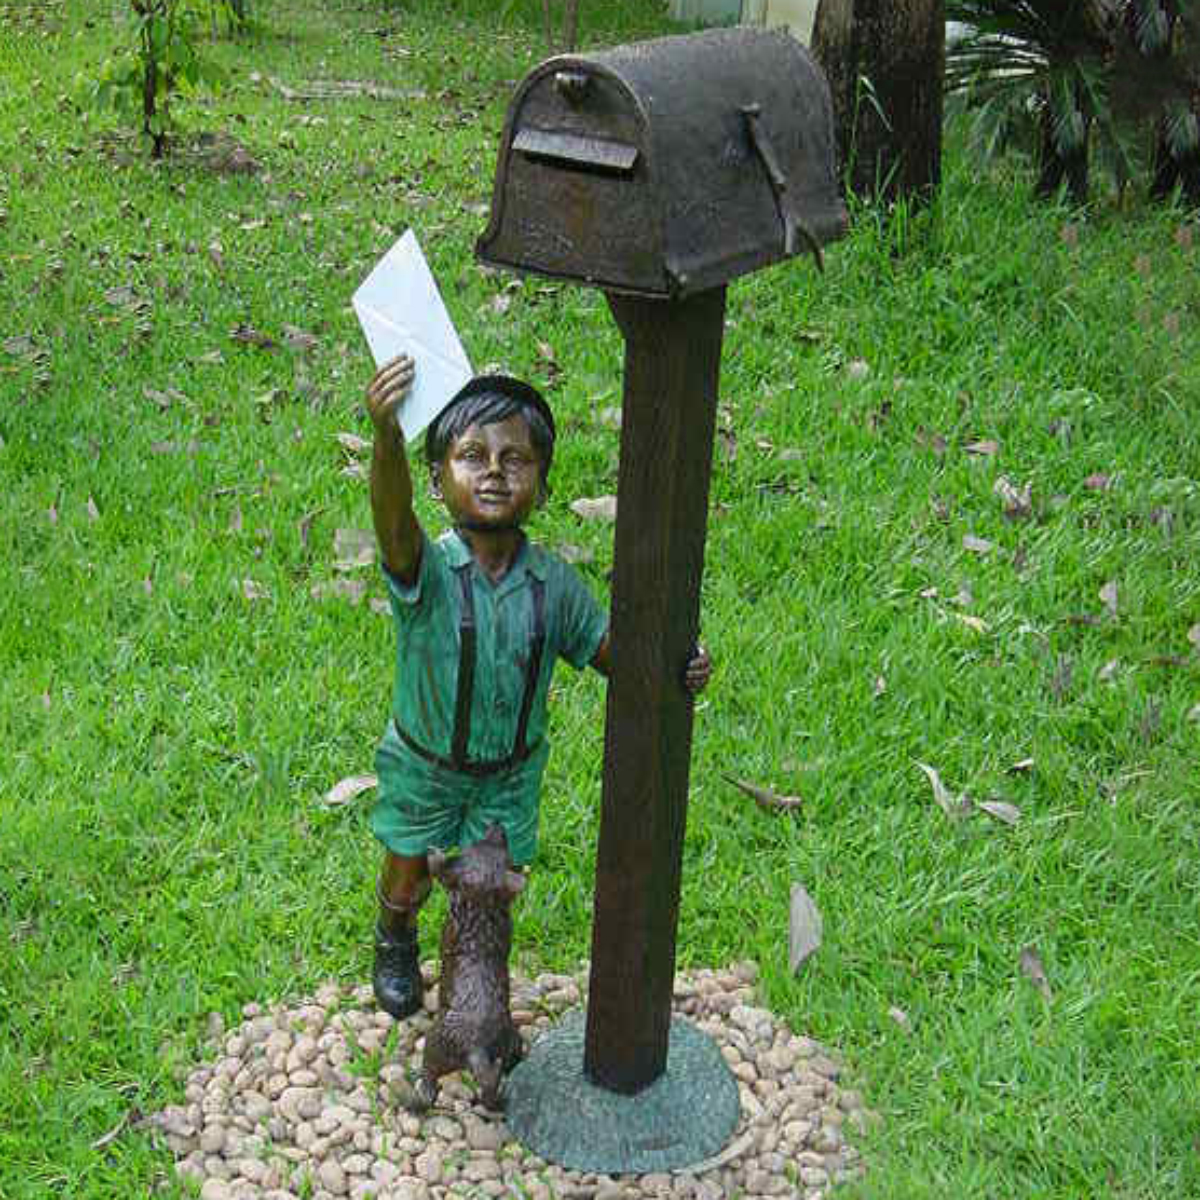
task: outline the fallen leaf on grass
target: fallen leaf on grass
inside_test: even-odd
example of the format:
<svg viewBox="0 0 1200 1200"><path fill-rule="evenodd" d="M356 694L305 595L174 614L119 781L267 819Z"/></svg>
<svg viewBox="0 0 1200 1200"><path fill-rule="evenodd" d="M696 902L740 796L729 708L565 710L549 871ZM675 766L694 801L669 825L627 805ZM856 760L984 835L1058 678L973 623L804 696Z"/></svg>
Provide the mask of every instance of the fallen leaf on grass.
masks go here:
<svg viewBox="0 0 1200 1200"><path fill-rule="evenodd" d="M98 521L100 517L100 512L92 496L89 494L86 504L86 509L89 519L93 522Z"/></svg>
<svg viewBox="0 0 1200 1200"><path fill-rule="evenodd" d="M374 565L376 556L375 536L372 530L357 528L341 528L334 531L334 570L343 572L357 570Z"/></svg>
<svg viewBox="0 0 1200 1200"><path fill-rule="evenodd" d="M939 772L935 768L920 762L915 763L926 775L930 783L933 793L933 798L942 811L951 817L958 818L970 811L971 801L965 796L957 796L948 789L941 779Z"/></svg>
<svg viewBox="0 0 1200 1200"><path fill-rule="evenodd" d="M1116 619L1119 610L1118 595L1118 584L1114 581L1109 581L1103 585L1099 592L1099 596L1110 618Z"/></svg>
<svg viewBox="0 0 1200 1200"><path fill-rule="evenodd" d="M222 245L219 241L213 241L207 248L208 255L216 268L219 272L224 272L225 267L224 254L224 249Z"/></svg>
<svg viewBox="0 0 1200 1200"><path fill-rule="evenodd" d="M35 353L35 346L32 336L28 334L23 334L10 337L3 342L3 348L6 354L13 357L24 357Z"/></svg>
<svg viewBox="0 0 1200 1200"><path fill-rule="evenodd" d="M1040 956L1035 948L1031 946L1026 946L1020 952L1019 963L1021 971L1033 984L1047 1001L1051 999L1051 990L1046 972Z"/></svg>
<svg viewBox="0 0 1200 1200"><path fill-rule="evenodd" d="M952 615L962 623L979 633L985 633L989 631L990 627L987 622L975 615L956 611Z"/></svg>
<svg viewBox="0 0 1200 1200"><path fill-rule="evenodd" d="M291 349L303 352L311 351L319 345L319 339L311 333L292 325L283 325L283 336L285 344Z"/></svg>
<svg viewBox="0 0 1200 1200"><path fill-rule="evenodd" d="M1035 765L1035 760L1031 757L1020 760L1012 765L1007 769L1010 774L1021 774L1031 772Z"/></svg>
<svg viewBox="0 0 1200 1200"><path fill-rule="evenodd" d="M221 365L225 361L223 353L218 348L198 356L196 363L207 365Z"/></svg>
<svg viewBox="0 0 1200 1200"><path fill-rule="evenodd" d="M319 582L313 585L310 591L311 597L318 600L335 599L343 599L348 601L353 605L360 604L366 594L367 586L364 581L357 579L339 579Z"/></svg>
<svg viewBox="0 0 1200 1200"><path fill-rule="evenodd" d="M365 464L358 460L353 460L341 468L339 474L347 478L365 481L369 479L369 469Z"/></svg>
<svg viewBox="0 0 1200 1200"><path fill-rule="evenodd" d="M891 1006L888 1010L888 1015L898 1027L906 1033L911 1032L911 1022L907 1013L902 1009L896 1006Z"/></svg>
<svg viewBox="0 0 1200 1200"><path fill-rule="evenodd" d="M375 775L368 774L349 777L340 780L323 798L322 803L326 806L331 807L342 806L349 803L362 793L377 787L378 781Z"/></svg>
<svg viewBox="0 0 1200 1200"><path fill-rule="evenodd" d="M608 406L599 410L597 414L597 419L599 423L610 428L618 430L622 427L622 408L619 406Z"/></svg>
<svg viewBox="0 0 1200 1200"><path fill-rule="evenodd" d="M1083 484L1088 490L1097 491L1105 491L1110 490L1112 483L1112 476L1102 473L1093 473L1084 478Z"/></svg>
<svg viewBox="0 0 1200 1200"><path fill-rule="evenodd" d="M999 443L991 439L984 439L967 444L964 448L966 453L979 457L993 457L999 452Z"/></svg>
<svg viewBox="0 0 1200 1200"><path fill-rule="evenodd" d="M975 808L1011 827L1016 825L1021 817L1021 810L1010 803L994 799L992 800L978 801L974 803Z"/></svg>
<svg viewBox="0 0 1200 1200"><path fill-rule="evenodd" d="M102 1150L116 1140L127 1127L139 1125L144 1118L141 1110L135 1107L122 1116L116 1125L91 1144L91 1150Z"/></svg>
<svg viewBox="0 0 1200 1200"><path fill-rule="evenodd" d="M803 886L797 883L791 886L789 917L789 967L794 975L806 960L820 947L822 938L822 920L819 910Z"/></svg>
<svg viewBox="0 0 1200 1200"><path fill-rule="evenodd" d="M1104 683L1110 682L1115 676L1119 668L1120 660L1114 658L1106 662L1099 670L1097 674L1097 678L1099 682Z"/></svg>
<svg viewBox="0 0 1200 1200"><path fill-rule="evenodd" d="M876 699L882 696L887 692L887 683L886 678L882 675L877 675L874 681L873 688L873 695Z"/></svg>
<svg viewBox="0 0 1200 1200"><path fill-rule="evenodd" d="M239 323L230 332L231 339L235 341L262 349L274 349L277 344L273 338L250 325L245 323Z"/></svg>
<svg viewBox="0 0 1200 1200"><path fill-rule="evenodd" d="M986 539L980 538L971 534L966 534L963 538L963 545L964 549L970 552L982 555L990 553L995 549L994 543Z"/></svg>
<svg viewBox="0 0 1200 1200"><path fill-rule="evenodd" d="M722 777L729 783L754 799L759 808L771 812L798 810L802 807L803 802L801 798L793 796L781 796L769 790L722 772Z"/></svg>
<svg viewBox="0 0 1200 1200"><path fill-rule="evenodd" d="M617 512L617 497L613 495L605 495L594 498L581 498L571 502L570 506L571 511L584 520L607 521L615 521Z"/></svg>
<svg viewBox="0 0 1200 1200"><path fill-rule="evenodd" d="M136 296L132 287L125 286L108 289L104 294L105 301L112 307L125 308L133 306L136 302Z"/></svg>
<svg viewBox="0 0 1200 1200"><path fill-rule="evenodd" d="M254 602L271 598L269 589L250 578L245 578L239 581L239 585L242 595L247 601Z"/></svg>
<svg viewBox="0 0 1200 1200"><path fill-rule="evenodd" d="M336 434L337 441L348 454L355 455L366 454L372 450L372 443L356 434L342 431Z"/></svg>
<svg viewBox="0 0 1200 1200"><path fill-rule="evenodd" d="M848 378L855 381L860 381L869 377L871 373L871 369L870 365L866 360L859 358L850 361L845 368L845 372Z"/></svg>
<svg viewBox="0 0 1200 1200"><path fill-rule="evenodd" d="M1190 628L1187 634L1187 640L1200 651L1200 622Z"/></svg>
<svg viewBox="0 0 1200 1200"><path fill-rule="evenodd" d="M1200 703L1197 703L1188 711L1186 719L1192 723L1200 723Z"/></svg>
<svg viewBox="0 0 1200 1200"><path fill-rule="evenodd" d="M996 480L993 486L993 492L1002 502L1005 517L1011 520L1027 520L1032 514L1031 485L1028 481L1022 488L1018 488L1002 474Z"/></svg>

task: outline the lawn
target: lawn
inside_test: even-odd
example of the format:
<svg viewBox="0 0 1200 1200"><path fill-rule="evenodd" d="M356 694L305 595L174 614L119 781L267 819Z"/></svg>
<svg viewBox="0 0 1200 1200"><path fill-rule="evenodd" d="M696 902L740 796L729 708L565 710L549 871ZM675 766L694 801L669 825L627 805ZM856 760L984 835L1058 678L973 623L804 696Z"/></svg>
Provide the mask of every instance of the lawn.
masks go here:
<svg viewBox="0 0 1200 1200"><path fill-rule="evenodd" d="M870 1171L846 1198L1200 1197L1200 265L1200 226L1181 209L1102 200L1084 214L1030 201L1030 170L1015 159L981 170L950 131L943 196L928 214L862 212L821 273L797 260L731 286L703 603L704 635L717 667L697 717L680 933L682 965L758 960L766 1004L843 1055L850 1078L884 1120L863 1144ZM392 637L373 570L337 571L336 531L370 526L362 467L338 435L369 435L359 398L372 369L348 299L373 262L410 225L417 229L475 364L498 364L545 387L560 419L552 498L532 532L575 556L599 596L612 560L612 526L579 519L569 502L615 490L622 345L598 293L483 271L474 263L507 96L541 52L537 5L368 0L258 0L259 32L207 47L228 73L220 93L179 104L182 144L160 165L107 116L78 112L74 87L112 42L113 0L7 0L0 14L0 1012L0 1198L183 1195L166 1152L132 1129L94 1147L130 1114L177 1102L213 1010L232 1020L247 1001L304 996L328 979L366 980L377 852L366 823L370 797L331 807L322 798L340 778L369 771L389 697ZM604 712L603 681L562 668L556 687L540 856L517 916L518 957L527 968L574 969L588 953ZM787 970L788 895L802 882L824 914L824 945L797 978ZM667 27L631 0L584 24L591 42L630 40ZM770 816L725 782L726 773L804 799L801 811ZM295 99L313 81L374 82L390 92ZM946 812L920 763L939 773ZM259 169L240 173L236 141Z"/></svg>

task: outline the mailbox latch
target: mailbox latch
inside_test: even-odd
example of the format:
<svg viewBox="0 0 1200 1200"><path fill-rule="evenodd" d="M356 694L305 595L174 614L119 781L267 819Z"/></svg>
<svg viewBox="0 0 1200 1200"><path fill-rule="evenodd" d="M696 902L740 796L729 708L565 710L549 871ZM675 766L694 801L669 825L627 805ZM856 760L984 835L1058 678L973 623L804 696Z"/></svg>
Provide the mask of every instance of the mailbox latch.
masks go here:
<svg viewBox="0 0 1200 1200"><path fill-rule="evenodd" d="M758 103L741 107L751 144L762 163L773 191L784 227L785 241L785 253L791 257L796 251L797 234L802 236L812 252L818 269L823 270L823 256L820 244L811 230L795 212L787 196L789 182L767 133L761 122L761 107Z"/></svg>

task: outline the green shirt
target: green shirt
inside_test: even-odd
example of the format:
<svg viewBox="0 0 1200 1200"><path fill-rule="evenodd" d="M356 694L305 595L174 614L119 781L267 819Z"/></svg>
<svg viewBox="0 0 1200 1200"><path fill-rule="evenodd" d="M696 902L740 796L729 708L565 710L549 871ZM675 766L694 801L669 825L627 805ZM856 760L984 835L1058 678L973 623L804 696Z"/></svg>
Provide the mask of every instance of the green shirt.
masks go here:
<svg viewBox="0 0 1200 1200"><path fill-rule="evenodd" d="M467 758L472 761L502 761L512 752L520 714L534 625L531 574L544 584L545 643L526 735L527 746L533 747L545 737L547 700L552 673L559 656L581 669L593 659L607 630L607 618L576 571L555 555L525 540L505 577L495 583L474 563L468 546L454 529L435 540L424 539L418 578L408 587L385 571L395 621L397 648L392 714L403 731L425 749L446 759L451 756L460 654L461 587L455 570L466 567L470 575L476 622L476 655Z"/></svg>

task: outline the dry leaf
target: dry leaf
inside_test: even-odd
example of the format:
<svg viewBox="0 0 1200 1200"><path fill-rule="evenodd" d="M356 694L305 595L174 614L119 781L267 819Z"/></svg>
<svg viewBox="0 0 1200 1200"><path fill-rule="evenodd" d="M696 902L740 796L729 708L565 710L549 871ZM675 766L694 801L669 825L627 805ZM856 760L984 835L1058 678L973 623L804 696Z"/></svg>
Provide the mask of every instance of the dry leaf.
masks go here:
<svg viewBox="0 0 1200 1200"><path fill-rule="evenodd" d="M794 974L820 946L822 938L822 920L819 910L803 886L797 883L791 886L789 918L789 968Z"/></svg>
<svg viewBox="0 0 1200 1200"><path fill-rule="evenodd" d="M610 428L618 430L622 427L622 408L619 406L609 406L599 410L597 414L597 419L599 423Z"/></svg>
<svg viewBox="0 0 1200 1200"><path fill-rule="evenodd" d="M384 616L391 616L391 606L388 600L378 597L373 597L369 602L370 609L375 615Z"/></svg>
<svg viewBox="0 0 1200 1200"><path fill-rule="evenodd" d="M56 500L50 506L47 512L48 519L51 525L57 525L59 516Z"/></svg>
<svg viewBox="0 0 1200 1200"><path fill-rule="evenodd" d="M1042 961L1036 949L1030 945L1021 949L1019 961L1021 971L1034 985L1047 1001L1051 998L1051 990Z"/></svg>
<svg viewBox="0 0 1200 1200"><path fill-rule="evenodd" d="M869 377L871 373L871 368L869 364L866 360L860 358L852 360L846 365L845 372L848 378L855 381L860 381Z"/></svg>
<svg viewBox="0 0 1200 1200"><path fill-rule="evenodd" d="M1071 223L1065 223L1060 230L1060 237L1065 245L1072 249L1077 247L1079 243L1079 226Z"/></svg>
<svg viewBox="0 0 1200 1200"><path fill-rule="evenodd" d="M215 349L199 356L196 361L200 364L209 365L221 365L225 361L223 353L219 349Z"/></svg>
<svg viewBox="0 0 1200 1200"><path fill-rule="evenodd" d="M342 528L334 531L334 569L338 571L351 571L372 566L376 560L376 547L375 536L372 530L357 528Z"/></svg>
<svg viewBox="0 0 1200 1200"><path fill-rule="evenodd" d="M1119 667L1120 663L1119 659L1114 658L1106 662L1099 670L1097 676L1098 681L1102 683L1110 682L1115 676Z"/></svg>
<svg viewBox="0 0 1200 1200"><path fill-rule="evenodd" d="M239 323L229 332L232 340L264 349L273 349L277 343L268 335L245 323Z"/></svg>
<svg viewBox="0 0 1200 1200"><path fill-rule="evenodd" d="M1086 489L1096 491L1106 491L1110 489L1112 485L1112 476L1102 473L1093 473L1084 478L1083 484Z"/></svg>
<svg viewBox="0 0 1200 1200"><path fill-rule="evenodd" d="M89 519L94 522L100 519L100 512L92 496L89 494L86 504L86 509Z"/></svg>
<svg viewBox="0 0 1200 1200"><path fill-rule="evenodd" d="M240 581L240 589L245 600L253 602L270 598L269 590L250 578L245 578Z"/></svg>
<svg viewBox="0 0 1200 1200"><path fill-rule="evenodd" d="M759 808L771 812L788 811L801 809L803 801L797 796L781 796L769 790L739 779L722 772L722 778L755 800Z"/></svg>
<svg viewBox="0 0 1200 1200"><path fill-rule="evenodd" d="M994 550L994 543L986 539L980 538L971 534L966 534L963 538L963 545L964 549L970 552L982 555L990 553Z"/></svg>
<svg viewBox="0 0 1200 1200"><path fill-rule="evenodd" d="M369 480L369 469L367 465L358 460L353 460L341 468L339 474L345 477L362 481Z"/></svg>
<svg viewBox="0 0 1200 1200"><path fill-rule="evenodd" d="M873 693L874 697L878 698L884 695L887 690L887 681L883 675L877 675L874 681L873 688Z"/></svg>
<svg viewBox="0 0 1200 1200"><path fill-rule="evenodd" d="M207 251L210 259L219 272L223 272L225 268L224 253L224 249L222 245L219 241L214 241L208 246Z"/></svg>
<svg viewBox="0 0 1200 1200"><path fill-rule="evenodd" d="M2 346L6 354L15 357L23 357L35 353L35 346L32 336L28 334L11 336L3 342Z"/></svg>
<svg viewBox="0 0 1200 1200"><path fill-rule="evenodd" d="M366 594L367 586L364 581L357 579L339 579L315 583L310 590L310 595L316 600L335 599L344 599L355 605L360 604Z"/></svg>
<svg viewBox="0 0 1200 1200"><path fill-rule="evenodd" d="M319 508L304 514L298 523L298 534L302 549L307 552L312 525L315 519L323 511L323 508Z"/></svg>
<svg viewBox="0 0 1200 1200"><path fill-rule="evenodd" d="M987 622L977 616L970 614L956 611L952 615L962 623L979 633L985 633L989 631L990 627Z"/></svg>
<svg viewBox="0 0 1200 1200"><path fill-rule="evenodd" d="M118 1123L91 1144L91 1150L102 1150L116 1140L127 1127L136 1126L141 1123L143 1116L140 1109L135 1107L122 1116Z"/></svg>
<svg viewBox="0 0 1200 1200"><path fill-rule="evenodd" d="M490 307L493 312L498 315L504 315L509 309L513 300L509 293L505 292L497 294L493 297L490 303Z"/></svg>
<svg viewBox="0 0 1200 1200"><path fill-rule="evenodd" d="M964 796L955 796L942 782L939 772L935 768L920 762L915 763L926 775L932 787L934 800L946 815L954 817L960 817L970 810L970 801Z"/></svg>
<svg viewBox="0 0 1200 1200"><path fill-rule="evenodd" d="M981 457L993 457L999 452L999 445L997 441L990 439L984 439L970 443L965 446L965 450L968 454Z"/></svg>
<svg viewBox="0 0 1200 1200"><path fill-rule="evenodd" d="M1197 623L1188 630L1187 639L1195 648L1200 649L1200 623Z"/></svg>
<svg viewBox="0 0 1200 1200"><path fill-rule="evenodd" d="M1103 585L1099 592L1099 596L1107 611L1110 618L1115 619L1118 615L1118 584L1114 581L1109 581Z"/></svg>
<svg viewBox="0 0 1200 1200"><path fill-rule="evenodd" d="M346 452L352 455L366 454L372 450L372 443L356 434L349 432L340 432L335 435L338 442Z"/></svg>
<svg viewBox="0 0 1200 1200"><path fill-rule="evenodd" d="M1018 823L1021 817L1020 809L1010 803L998 800L975 801L975 808L998 820L1007 825L1012 826Z"/></svg>
<svg viewBox="0 0 1200 1200"><path fill-rule="evenodd" d="M896 1006L891 1006L888 1010L888 1015L900 1029L907 1033L911 1032L911 1022L907 1013L902 1009Z"/></svg>
<svg viewBox="0 0 1200 1200"><path fill-rule="evenodd" d="M607 521L615 521L617 512L617 497L613 495L605 495L594 498L581 498L571 502L570 506L571 511L584 520Z"/></svg>
<svg viewBox="0 0 1200 1200"><path fill-rule="evenodd" d="M1029 772L1035 767L1035 760L1030 757L1021 760L1011 765L1008 769L1009 774L1021 774Z"/></svg>
<svg viewBox="0 0 1200 1200"><path fill-rule="evenodd" d="M316 348L320 340L313 334L297 327L290 325L283 325L283 336L285 344L291 349L303 352L307 352Z"/></svg>
<svg viewBox="0 0 1200 1200"><path fill-rule="evenodd" d="M1134 258L1134 269L1141 277L1148 277L1152 271L1152 265L1151 260L1148 255L1140 254Z"/></svg>
<svg viewBox="0 0 1200 1200"><path fill-rule="evenodd" d="M122 286L107 290L104 294L104 299L111 307L130 307L136 303L136 297L132 287Z"/></svg>
<svg viewBox="0 0 1200 1200"><path fill-rule="evenodd" d="M1180 225L1175 232L1175 242L1180 249L1188 250L1193 246L1193 233L1191 228L1186 225Z"/></svg>
<svg viewBox="0 0 1200 1200"><path fill-rule="evenodd" d="M1021 520L1029 518L1032 514L1031 486L1029 482L1019 489L1002 474L996 480L993 486L993 493L1001 499L1005 517L1011 520Z"/></svg>
<svg viewBox="0 0 1200 1200"><path fill-rule="evenodd" d="M1200 703L1197 703L1188 711L1186 719L1192 723L1200 723Z"/></svg>
<svg viewBox="0 0 1200 1200"><path fill-rule="evenodd" d="M368 774L343 778L323 797L323 804L330 807L341 806L350 802L364 792L376 788L379 781L375 775Z"/></svg>

